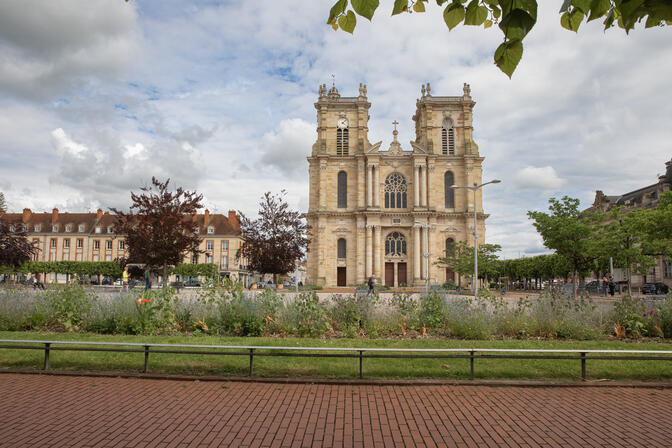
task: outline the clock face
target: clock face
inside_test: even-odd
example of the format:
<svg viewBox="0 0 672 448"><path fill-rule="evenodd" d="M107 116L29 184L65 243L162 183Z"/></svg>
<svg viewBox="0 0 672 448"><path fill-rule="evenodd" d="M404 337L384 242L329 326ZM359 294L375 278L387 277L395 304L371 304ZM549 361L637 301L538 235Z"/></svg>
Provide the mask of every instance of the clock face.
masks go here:
<svg viewBox="0 0 672 448"><path fill-rule="evenodd" d="M348 120L345 118L340 118L337 123L338 128L343 129L347 128L348 126Z"/></svg>

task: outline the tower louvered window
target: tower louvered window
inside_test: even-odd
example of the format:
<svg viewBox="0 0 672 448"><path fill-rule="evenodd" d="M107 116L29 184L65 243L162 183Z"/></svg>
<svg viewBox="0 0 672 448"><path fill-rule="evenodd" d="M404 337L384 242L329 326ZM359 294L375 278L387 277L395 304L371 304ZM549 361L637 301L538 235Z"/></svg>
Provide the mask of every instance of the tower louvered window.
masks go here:
<svg viewBox="0 0 672 448"><path fill-rule="evenodd" d="M444 175L445 204L445 208L454 208L455 206L454 193L454 189L450 187L454 184L454 176L451 171L447 171Z"/></svg>
<svg viewBox="0 0 672 448"><path fill-rule="evenodd" d="M336 152L338 156L347 156L349 153L349 132L347 128L343 129L337 129Z"/></svg>
<svg viewBox="0 0 672 448"><path fill-rule="evenodd" d="M344 171L339 171L337 179L337 208L347 208L347 173Z"/></svg>
<svg viewBox="0 0 672 448"><path fill-rule="evenodd" d="M455 155L455 145L454 130L452 120L446 119L443 124L442 133L442 155Z"/></svg>

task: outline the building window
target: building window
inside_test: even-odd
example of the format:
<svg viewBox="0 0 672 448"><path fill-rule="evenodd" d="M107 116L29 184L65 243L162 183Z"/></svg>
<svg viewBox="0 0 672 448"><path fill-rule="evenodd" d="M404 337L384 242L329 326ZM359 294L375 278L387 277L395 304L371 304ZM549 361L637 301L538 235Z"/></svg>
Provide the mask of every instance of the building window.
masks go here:
<svg viewBox="0 0 672 448"><path fill-rule="evenodd" d="M211 251L215 250L214 249L214 241L210 240L206 241L206 250Z"/></svg>
<svg viewBox="0 0 672 448"><path fill-rule="evenodd" d="M52 228L52 232L58 232L59 225L58 227L57 223L56 225L53 225Z"/></svg>
<svg viewBox="0 0 672 448"><path fill-rule="evenodd" d="M63 248L65 249L69 249L70 247L70 240L71 239L67 238L63 240Z"/></svg>
<svg viewBox="0 0 672 448"><path fill-rule="evenodd" d="M208 253L207 255L206 253L206 263L212 263L213 261L212 255Z"/></svg>
<svg viewBox="0 0 672 448"><path fill-rule="evenodd" d="M93 256L93 260L91 261L98 262L99 260L99 256L98 254L94 254Z"/></svg>
<svg viewBox="0 0 672 448"><path fill-rule="evenodd" d="M197 234L200 232L200 229L197 225L194 230L194 233Z"/></svg>
<svg viewBox="0 0 672 448"><path fill-rule="evenodd" d="M94 240L94 248L92 249L96 250L99 250L100 248L100 240Z"/></svg>
<svg viewBox="0 0 672 448"><path fill-rule="evenodd" d="M77 246L75 246L79 249L82 249L83 247L83 239L77 239Z"/></svg>
<svg viewBox="0 0 672 448"><path fill-rule="evenodd" d="M39 252L36 250L32 255L32 260L34 261L38 261L39 257ZM39 239L33 239L32 243L34 248L39 249Z"/></svg>
<svg viewBox="0 0 672 448"><path fill-rule="evenodd" d="M452 254L455 244L454 240L451 238L447 238L445 242L445 244L446 256L450 256Z"/></svg>
<svg viewBox="0 0 672 448"><path fill-rule="evenodd" d="M114 232L113 226L108 226L107 229L107 233L111 233L109 234L113 233L113 230Z"/></svg>
<svg viewBox="0 0 672 448"><path fill-rule="evenodd" d="M224 240L223 242L222 240L222 251L228 251L229 246L229 242L228 240Z"/></svg>
<svg viewBox="0 0 672 448"><path fill-rule="evenodd" d="M85 226L82 224L80 224L78 228L78 232L82 233L83 232L85 231Z"/></svg>
<svg viewBox="0 0 672 448"><path fill-rule="evenodd" d="M118 246L118 250L123 251L125 250L125 242L124 240L120 240Z"/></svg>
<svg viewBox="0 0 672 448"><path fill-rule="evenodd" d="M112 256L109 254L108 254L105 256L105 260L108 261L112 261Z"/></svg>
<svg viewBox="0 0 672 448"><path fill-rule="evenodd" d="M10 225L9 228L10 232L15 232L16 228L15 229L15 225Z"/></svg>
<svg viewBox="0 0 672 448"><path fill-rule="evenodd" d="M69 233L70 232L72 231L72 226L73 225L70 224L66 225L65 230L65 231Z"/></svg>
<svg viewBox="0 0 672 448"><path fill-rule="evenodd" d="M338 173L337 184L337 208L347 208L347 174L345 171L341 171Z"/></svg>
<svg viewBox="0 0 672 448"><path fill-rule="evenodd" d="M385 181L385 208L407 208L407 186L405 178L399 173L394 172L388 176Z"/></svg>
<svg viewBox="0 0 672 448"><path fill-rule="evenodd" d="M34 226L34 231L36 232L40 232L41 230L41 225L38 224Z"/></svg>
<svg viewBox="0 0 672 448"><path fill-rule="evenodd" d="M348 127L344 129L337 129L337 133L336 152L338 156L347 156L349 153L349 134Z"/></svg>
<svg viewBox="0 0 672 448"><path fill-rule="evenodd" d="M445 208L455 208L454 196L455 190L450 186L454 185L454 176L451 171L447 171L444 175L445 204Z"/></svg>
<svg viewBox="0 0 672 448"><path fill-rule="evenodd" d="M672 278L672 261L670 260L663 260L663 275L665 279L669 279Z"/></svg>
<svg viewBox="0 0 672 448"><path fill-rule="evenodd" d="M112 240L107 240L106 243L106 250L110 251L111 250L112 250L113 245Z"/></svg>
<svg viewBox="0 0 672 448"><path fill-rule="evenodd" d="M405 238L401 233L397 232L392 232L386 237L385 246L385 256L401 256L407 254L406 242Z"/></svg>
<svg viewBox="0 0 672 448"><path fill-rule="evenodd" d="M346 258L346 241L344 238L340 238L337 242L337 258L342 259Z"/></svg>
<svg viewBox="0 0 672 448"><path fill-rule="evenodd" d="M228 256L226 255L222 255L221 258L221 268L223 269L227 269L228 267Z"/></svg>
<svg viewBox="0 0 672 448"><path fill-rule="evenodd" d="M214 228L212 226L208 226L207 231L208 234L214 234Z"/></svg>
<svg viewBox="0 0 672 448"><path fill-rule="evenodd" d="M54 238L53 237L50 241L50 247L54 249L57 248L57 240Z"/></svg>
<svg viewBox="0 0 672 448"><path fill-rule="evenodd" d="M443 123L442 134L442 154L447 155L455 155L454 130L452 120L448 118L446 118Z"/></svg>
<svg viewBox="0 0 672 448"><path fill-rule="evenodd" d="M95 233L101 233L102 229L100 226L96 226L95 229Z"/></svg>
<svg viewBox="0 0 672 448"><path fill-rule="evenodd" d="M192 254L192 264L198 264L198 255L199 254L196 253Z"/></svg>

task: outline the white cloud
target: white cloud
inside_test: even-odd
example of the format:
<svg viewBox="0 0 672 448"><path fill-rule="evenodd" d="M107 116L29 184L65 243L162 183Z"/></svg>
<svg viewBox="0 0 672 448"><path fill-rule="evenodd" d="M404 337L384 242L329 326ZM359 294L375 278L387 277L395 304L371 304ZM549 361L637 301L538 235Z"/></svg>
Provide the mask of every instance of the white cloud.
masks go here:
<svg viewBox="0 0 672 448"><path fill-rule="evenodd" d="M527 166L515 172L514 181L519 187L527 189L555 190L564 184L564 180L559 178L556 173L554 168L551 166L539 167Z"/></svg>
<svg viewBox="0 0 672 448"><path fill-rule="evenodd" d="M295 176L298 174L307 172L307 166L306 157L310 155L312 145L316 138L315 126L301 119L294 118L281 121L275 130L267 133L263 136L261 145L262 155L261 161L266 165L278 169L283 175L290 176Z"/></svg>
<svg viewBox="0 0 672 448"><path fill-rule="evenodd" d="M68 136L62 128L58 128L51 132L54 146L58 155L62 157L68 155L78 159L84 159L84 155L90 150L85 146L75 142Z"/></svg>

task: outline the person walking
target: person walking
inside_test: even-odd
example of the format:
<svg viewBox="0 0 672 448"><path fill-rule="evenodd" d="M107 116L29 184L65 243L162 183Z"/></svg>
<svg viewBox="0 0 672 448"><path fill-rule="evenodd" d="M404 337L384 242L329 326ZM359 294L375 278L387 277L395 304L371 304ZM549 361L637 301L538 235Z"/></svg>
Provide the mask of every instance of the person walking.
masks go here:
<svg viewBox="0 0 672 448"><path fill-rule="evenodd" d="M369 295L374 292L374 280L372 276L370 276L367 281L368 289L367 295Z"/></svg>
<svg viewBox="0 0 672 448"><path fill-rule="evenodd" d="M122 273L122 291L128 291L129 289L129 277L128 268L126 265Z"/></svg>
<svg viewBox="0 0 672 448"><path fill-rule="evenodd" d="M610 274L608 284L609 292L610 296L612 296L613 297L615 293L615 281L614 283L613 278Z"/></svg>
<svg viewBox="0 0 672 448"><path fill-rule="evenodd" d="M150 290L151 288L151 268L147 265L144 273L145 287L145 291Z"/></svg>

